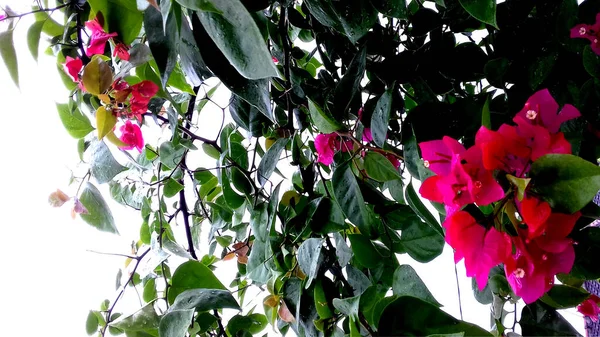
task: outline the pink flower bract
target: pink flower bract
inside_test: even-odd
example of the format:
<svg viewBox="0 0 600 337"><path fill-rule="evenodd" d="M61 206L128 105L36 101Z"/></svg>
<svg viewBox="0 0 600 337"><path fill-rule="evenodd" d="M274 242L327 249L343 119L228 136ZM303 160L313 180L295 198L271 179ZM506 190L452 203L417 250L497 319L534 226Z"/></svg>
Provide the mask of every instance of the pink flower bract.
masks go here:
<svg viewBox="0 0 600 337"><path fill-rule="evenodd" d="M570 32L570 38L583 38L588 39L591 43L591 48L596 54L600 55L600 12L596 16L596 22L592 25L583 24L579 24L572 28Z"/></svg>
<svg viewBox="0 0 600 337"><path fill-rule="evenodd" d="M63 63L63 68L66 73L72 78L74 82L79 82L79 73L83 67L83 63L81 59L77 58L73 58L69 56L67 56L64 65Z"/></svg>
<svg viewBox="0 0 600 337"><path fill-rule="evenodd" d="M539 125L545 127L550 133L554 133L558 132L561 124L566 121L580 116L579 111L573 106L567 103L560 112L558 112L559 108L558 104L551 95L547 88L534 93L528 100L523 108L517 115L534 125Z"/></svg>
<svg viewBox="0 0 600 337"><path fill-rule="evenodd" d="M600 308L597 303L600 302L600 298L593 294L576 308L580 313L589 318L594 322L598 322L598 317L600 313Z"/></svg>
<svg viewBox="0 0 600 337"><path fill-rule="evenodd" d="M122 60L129 61L130 57L130 55L128 51L129 48L124 44L122 43L120 43L116 45L114 49L113 56L117 56Z"/></svg>
<svg viewBox="0 0 600 337"><path fill-rule="evenodd" d="M108 40L119 35L116 33L106 33L98 21L96 19L85 22L85 26L91 31L89 45L86 51L87 56L90 56L98 54L104 54L105 45Z"/></svg>
<svg viewBox="0 0 600 337"><path fill-rule="evenodd" d="M124 125L119 128L121 135L119 138L122 142L129 145L122 147L122 149L129 150L135 148L140 152L144 146L144 141L140 127L136 124L131 123L131 121L127 120Z"/></svg>

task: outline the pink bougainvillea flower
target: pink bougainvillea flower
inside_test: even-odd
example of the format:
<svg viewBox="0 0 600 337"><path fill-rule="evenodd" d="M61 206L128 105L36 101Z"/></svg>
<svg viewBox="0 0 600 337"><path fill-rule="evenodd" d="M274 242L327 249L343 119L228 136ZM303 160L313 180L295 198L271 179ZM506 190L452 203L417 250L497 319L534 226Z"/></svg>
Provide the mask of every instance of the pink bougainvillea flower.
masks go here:
<svg viewBox="0 0 600 337"><path fill-rule="evenodd" d="M550 133L549 130L542 126L538 125L533 125L520 116L516 116L513 120L517 125L516 130L525 142L527 146L531 151L531 155L530 160L533 161L544 155L552 153L565 154L571 154L571 145L564 137L563 133L559 131L555 133Z"/></svg>
<svg viewBox="0 0 600 337"><path fill-rule="evenodd" d="M328 134L320 134L316 136L314 144L318 155L317 161L324 165L330 165L333 161L333 156L337 150L336 143L336 138L340 136L334 133Z"/></svg>
<svg viewBox="0 0 600 337"><path fill-rule="evenodd" d="M103 28L100 24L97 19L85 22L85 25L91 32L89 45L86 51L87 56L90 56L98 54L104 54L105 45L108 40L119 35L116 33L106 33Z"/></svg>
<svg viewBox="0 0 600 337"><path fill-rule="evenodd" d="M274 63L278 63L280 61L274 56L272 56L272 60Z"/></svg>
<svg viewBox="0 0 600 337"><path fill-rule="evenodd" d="M141 82L132 86L131 85L132 93L133 97L140 102L144 102L148 103L153 96L158 92L159 88L153 81L145 80Z"/></svg>
<svg viewBox="0 0 600 337"><path fill-rule="evenodd" d="M532 241L539 247L539 248L547 252L555 253L559 253L564 251L573 244L573 240L566 237L570 234L581 214L579 211L573 214L553 213L549 216L544 225L544 232Z"/></svg>
<svg viewBox="0 0 600 337"><path fill-rule="evenodd" d="M559 108L558 104L551 95L547 88L535 93L528 99L523 108L517 115L518 116L526 120L531 124L545 127L550 133L554 133L558 132L562 123L580 116L580 112L573 106L569 104L565 105L560 112L558 112Z"/></svg>
<svg viewBox="0 0 600 337"><path fill-rule="evenodd" d="M362 136L362 140L365 142L369 142L373 141L372 133L370 128L364 128Z"/></svg>
<svg viewBox="0 0 600 337"><path fill-rule="evenodd" d="M524 221L528 227L528 237L533 238L539 236L545 231L545 224L551 214L551 208L548 203L539 199L532 197L525 197L521 203L521 214Z"/></svg>
<svg viewBox="0 0 600 337"><path fill-rule="evenodd" d="M66 73L72 78L74 82L79 82L79 73L83 67L83 63L81 59L79 58L75 58L75 59L69 56L67 56L64 65L63 63L63 68Z"/></svg>
<svg viewBox="0 0 600 337"><path fill-rule="evenodd" d="M129 61L130 58L129 49L126 45L122 43L118 43L115 47L114 49L113 56L117 56L122 60Z"/></svg>
<svg viewBox="0 0 600 337"><path fill-rule="evenodd" d="M572 28L570 32L570 38L583 38L588 39L591 43L591 48L595 53L600 55L600 12L596 16L596 22L592 25L583 24L579 24Z"/></svg>
<svg viewBox="0 0 600 337"><path fill-rule="evenodd" d="M468 213L464 211L457 211L446 219L443 225L446 229L446 242L455 249L455 263L464 258L467 276L471 277L475 277L480 290L483 290L487 283L489 272L492 268L508 259L511 253L511 244L509 236L505 233L499 232L493 227L488 229L477 223L475 219Z"/></svg>
<svg viewBox="0 0 600 337"><path fill-rule="evenodd" d="M118 138L124 143L128 145L121 149L129 150L135 148L140 152L144 146L144 141L140 127L136 124L131 123L128 119L119 129L122 135Z"/></svg>
<svg viewBox="0 0 600 337"><path fill-rule="evenodd" d="M526 145L526 141L518 133L517 129L512 126L503 124L498 131L492 131L483 126L476 132L475 144L481 150L482 162L483 167L489 170L499 169L511 173L516 173L518 176L524 170L530 156L531 151Z"/></svg>
<svg viewBox="0 0 600 337"><path fill-rule="evenodd" d="M516 295L521 296L527 305L537 300L553 286L555 275L559 273L569 273L573 265L575 258L575 253L572 245L565 246L563 251L555 253L545 251L536 244L528 244L527 247L519 237L513 237L513 242L516 247L516 254L505 261L505 272L508 281Z"/></svg>
<svg viewBox="0 0 600 337"><path fill-rule="evenodd" d="M318 156L317 161L325 165L330 165L333 161L333 157L337 151L348 152L353 149L353 144L351 140L344 140L342 141L340 136L335 133L331 133L329 134L320 134L316 136L314 144Z"/></svg>
<svg viewBox="0 0 600 337"><path fill-rule="evenodd" d="M465 150L464 146L451 137L446 136L441 140L436 140L423 142L419 143L425 167L429 168L435 173L439 175L446 175L450 173L452 160L454 155L463 153Z"/></svg>
<svg viewBox="0 0 600 337"><path fill-rule="evenodd" d="M593 294L576 308L580 313L589 318L594 322L598 322L600 313L600 308L598 304L600 302L600 298Z"/></svg>
<svg viewBox="0 0 600 337"><path fill-rule="evenodd" d="M466 161L463 165L465 170L471 178L468 182L468 189L475 203L479 205L486 205L504 198L504 191L494 178L491 171L486 169L483 165L482 152L480 148L473 146L463 153L462 158Z"/></svg>
<svg viewBox="0 0 600 337"><path fill-rule="evenodd" d="M5 19L6 19L7 16L3 14L0 14L0 21L1 21Z"/></svg>
<svg viewBox="0 0 600 337"><path fill-rule="evenodd" d="M116 102L122 103L125 102L132 90L128 83L122 79L118 79L112 83L112 95Z"/></svg>

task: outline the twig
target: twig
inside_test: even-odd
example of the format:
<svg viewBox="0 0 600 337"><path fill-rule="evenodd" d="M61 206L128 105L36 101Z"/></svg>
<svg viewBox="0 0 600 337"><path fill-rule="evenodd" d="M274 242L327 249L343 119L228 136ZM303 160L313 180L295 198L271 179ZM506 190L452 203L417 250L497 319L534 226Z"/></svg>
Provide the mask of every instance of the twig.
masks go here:
<svg viewBox="0 0 600 337"><path fill-rule="evenodd" d="M454 264L455 275L457 290L459 306L460 317L462 321L463 320L463 316L462 305L460 288L459 283L458 274L456 264Z"/></svg>
<svg viewBox="0 0 600 337"><path fill-rule="evenodd" d="M136 271L139 265L145 256L150 252L151 248L149 248L140 255L134 258L137 261L126 283L122 285L120 290L116 298L112 303L112 304L106 313L106 324L101 330L101 336L104 337L111 320L112 311L113 311L116 305L123 294L126 288L133 279Z"/></svg>
<svg viewBox="0 0 600 337"><path fill-rule="evenodd" d="M217 309L214 309L213 314L214 312L214 315L217 319L217 321L219 329L219 335L217 336L226 336L225 329L222 323L221 318L218 313Z"/></svg>
<svg viewBox="0 0 600 337"><path fill-rule="evenodd" d="M21 18L27 15L43 12L53 12L57 10L68 6L71 5L71 1L67 3L63 4L53 8L42 8L21 14L7 15L4 18L0 19L0 22L10 19L17 18Z"/></svg>

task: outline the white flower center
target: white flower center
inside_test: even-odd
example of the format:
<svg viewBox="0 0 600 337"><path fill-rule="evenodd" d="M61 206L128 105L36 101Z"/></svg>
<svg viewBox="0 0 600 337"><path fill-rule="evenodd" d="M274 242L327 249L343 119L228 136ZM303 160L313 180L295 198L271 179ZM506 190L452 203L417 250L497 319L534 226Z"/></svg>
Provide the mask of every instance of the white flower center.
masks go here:
<svg viewBox="0 0 600 337"><path fill-rule="evenodd" d="M538 111L532 110L528 110L526 113L526 118L530 120L532 120L536 119L538 113L536 112Z"/></svg>
<svg viewBox="0 0 600 337"><path fill-rule="evenodd" d="M579 30L579 34L581 35L585 35L586 33L586 29L585 27L581 27Z"/></svg>

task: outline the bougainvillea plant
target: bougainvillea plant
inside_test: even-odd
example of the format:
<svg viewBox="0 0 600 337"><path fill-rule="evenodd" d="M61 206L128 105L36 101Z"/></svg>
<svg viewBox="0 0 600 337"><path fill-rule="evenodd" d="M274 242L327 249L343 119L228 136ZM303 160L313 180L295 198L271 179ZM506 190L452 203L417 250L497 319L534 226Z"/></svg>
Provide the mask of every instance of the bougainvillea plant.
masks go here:
<svg viewBox="0 0 600 337"><path fill-rule="evenodd" d="M52 192L49 202L56 207L72 204L72 215L101 230L117 234L126 225L140 230L121 274L118 295L91 309L85 326L89 335L161 336L248 336L272 333L305 336L503 336L508 334L574 336L579 334L556 310L570 307L597 321L600 301L583 288L584 281L600 279L600 229L592 224L600 218L600 208L591 201L600 189L600 1L483 0L140 0L36 1L30 13L16 13L6 7L1 14L0 53L16 86L19 82L18 61L12 39L22 17L30 15L36 19L28 29L28 47L37 59L40 43L56 58L57 68L71 94L58 99L57 110L67 132L76 140L84 172L73 179L73 192ZM491 325L480 326L446 314L413 268L398 261L398 253L425 264L439 256L446 243L454 250L455 263L464 263L476 300L491 307ZM139 214L139 223L120 223L106 204L108 196ZM143 303L134 314L126 310L119 300L135 286ZM520 313L508 320L504 306L522 303ZM220 273L222 262L237 267L234 274ZM218 104L218 96L228 97L228 104ZM204 135L206 124L216 132Z"/></svg>

